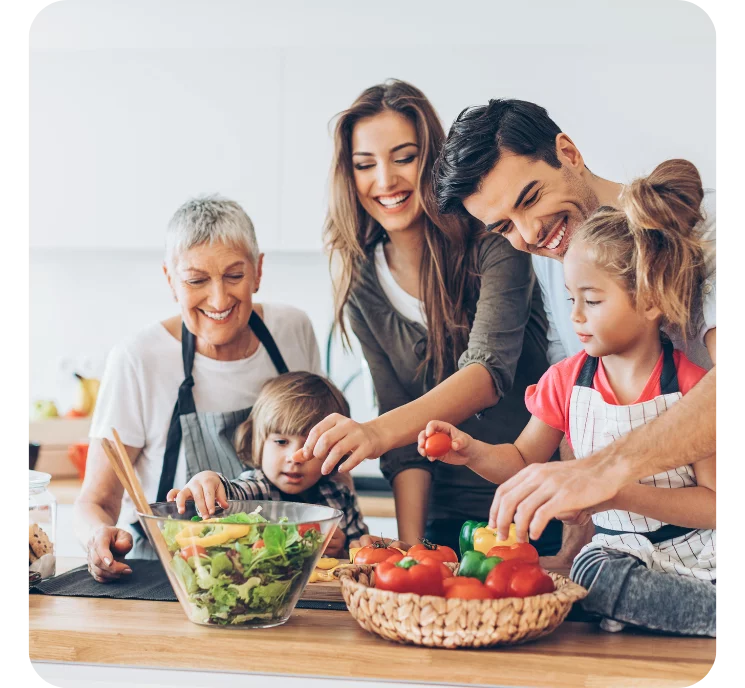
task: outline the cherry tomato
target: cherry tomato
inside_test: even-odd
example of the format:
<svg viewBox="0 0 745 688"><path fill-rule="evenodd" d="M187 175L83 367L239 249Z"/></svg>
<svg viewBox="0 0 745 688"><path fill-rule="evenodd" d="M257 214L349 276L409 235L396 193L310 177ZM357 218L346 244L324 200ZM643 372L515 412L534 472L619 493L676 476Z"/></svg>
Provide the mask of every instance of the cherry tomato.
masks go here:
<svg viewBox="0 0 745 688"><path fill-rule="evenodd" d="M312 523L307 523L298 525L298 533L302 538L307 532L311 530L315 530L321 533L320 524L316 522Z"/></svg>
<svg viewBox="0 0 745 688"><path fill-rule="evenodd" d="M432 557L438 559L443 562L457 563L458 559L457 555L453 549L447 546L436 545L423 538L422 542L411 547L407 552L407 556L411 556L417 559L424 556Z"/></svg>
<svg viewBox="0 0 745 688"><path fill-rule="evenodd" d="M381 542L375 542L360 549L355 555L354 564L368 564L366 565L378 564L384 561L390 561L394 563L402 559L404 555L397 548L389 547Z"/></svg>
<svg viewBox="0 0 745 688"><path fill-rule="evenodd" d="M193 544L187 546L180 550L179 555L186 561L192 557L198 557L209 558L206 549L199 545Z"/></svg>
<svg viewBox="0 0 745 688"><path fill-rule="evenodd" d="M528 564L515 570L509 585L509 590L512 596L519 597L525 597L547 593L554 592L555 588L553 580L539 565Z"/></svg>
<svg viewBox="0 0 745 688"><path fill-rule="evenodd" d="M477 579L464 577L456 577L443 582L443 584L448 583L445 592L445 597L448 599L454 598L463 599L492 599L493 595L487 587Z"/></svg>
<svg viewBox="0 0 745 688"><path fill-rule="evenodd" d="M252 545L252 549L257 550L265 547L265 544L263 539L259 539Z"/></svg>
<svg viewBox="0 0 745 688"><path fill-rule="evenodd" d="M499 563L488 573L484 583L490 590L494 598L498 599L512 596L509 587L513 575L516 569L530 565L525 562L514 559Z"/></svg>
<svg viewBox="0 0 745 688"><path fill-rule="evenodd" d="M537 549L529 543L525 542L511 545L498 545L491 548L487 553L487 557L495 556L500 557L503 561L514 560L519 560L528 563L533 563L538 564L539 560L539 555Z"/></svg>
<svg viewBox="0 0 745 688"><path fill-rule="evenodd" d="M435 433L426 439L424 448L426 455L435 458L443 456L451 450L451 439L449 435L445 433Z"/></svg>

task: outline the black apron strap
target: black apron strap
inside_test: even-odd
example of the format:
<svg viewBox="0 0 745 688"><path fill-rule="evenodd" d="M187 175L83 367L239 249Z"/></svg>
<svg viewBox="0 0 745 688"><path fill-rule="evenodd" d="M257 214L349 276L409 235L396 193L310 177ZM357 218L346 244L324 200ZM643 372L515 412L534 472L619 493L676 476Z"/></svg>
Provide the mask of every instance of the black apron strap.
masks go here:
<svg viewBox="0 0 745 688"><path fill-rule="evenodd" d="M661 390L661 394L670 394L679 392L679 388L676 368L673 355L674 348L672 343L667 337L662 337L663 359L663 365L660 380ZM575 386L588 387L592 387L594 378L598 365L598 358L590 356L588 356L575 382Z"/></svg>
<svg viewBox="0 0 745 688"><path fill-rule="evenodd" d="M680 392L678 381L676 368L673 356L674 347L671 341L665 337L662 341L663 351L663 366L660 381L662 395L676 393Z"/></svg>
<svg viewBox="0 0 745 688"><path fill-rule="evenodd" d="M595 530L596 534L604 534L612 536L628 534L635 535L639 535L644 537L654 544L658 544L661 542L686 535L697 529L678 526L667 524L655 531L643 532L619 531L605 528L595 525Z"/></svg>
<svg viewBox="0 0 745 688"><path fill-rule="evenodd" d="M588 355L588 356L575 382L575 386L587 387L592 388L594 377L596 373L598 365L598 358L594 357Z"/></svg>
<svg viewBox="0 0 745 688"><path fill-rule="evenodd" d="M165 501L168 492L173 486L182 437L182 431L180 416L186 414L196 412L192 389L195 383L192 375L196 338L182 323L182 354L184 374L184 379L179 388L177 399L169 426L163 464L156 501Z"/></svg>
<svg viewBox="0 0 745 688"><path fill-rule="evenodd" d="M249 326L266 349L279 375L290 372L271 334L261 318L255 311L252 311L248 323Z"/></svg>

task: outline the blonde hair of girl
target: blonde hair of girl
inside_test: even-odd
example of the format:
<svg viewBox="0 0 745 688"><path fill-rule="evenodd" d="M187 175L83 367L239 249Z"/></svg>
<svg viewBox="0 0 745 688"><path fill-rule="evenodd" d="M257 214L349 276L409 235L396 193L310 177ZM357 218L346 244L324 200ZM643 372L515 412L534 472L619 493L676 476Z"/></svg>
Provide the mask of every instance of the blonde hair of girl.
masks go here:
<svg viewBox="0 0 745 688"><path fill-rule="evenodd" d="M692 313L700 296L700 288L705 276L704 256L700 237L695 227L703 219L701 204L704 194L700 175L694 164L682 159L673 159L661 163L649 176L635 180L624 188L620 198L620 210L602 206L576 231L571 244L581 243L588 247L596 264L616 277L625 285L635 306L658 307L667 323L679 329L684 338L690 335L689 326Z"/></svg>
<svg viewBox="0 0 745 688"><path fill-rule="evenodd" d="M269 380L263 385L249 417L236 430L234 441L239 460L246 465L260 468L264 443L271 433L286 435L306 435L313 426L332 413L338 413L346 416L350 415L349 405L342 393L332 382L321 376L306 372L301 371L282 374Z"/></svg>

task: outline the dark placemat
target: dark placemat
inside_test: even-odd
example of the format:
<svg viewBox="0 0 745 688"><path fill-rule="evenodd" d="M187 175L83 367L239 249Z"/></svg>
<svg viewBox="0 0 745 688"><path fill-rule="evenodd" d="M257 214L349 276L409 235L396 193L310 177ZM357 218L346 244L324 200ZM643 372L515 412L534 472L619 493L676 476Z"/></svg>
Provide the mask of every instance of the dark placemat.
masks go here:
<svg viewBox="0 0 745 688"><path fill-rule="evenodd" d="M131 559L126 561L132 567L132 573L114 582L104 584L96 582L89 574L85 565L41 582L30 588L30 594L43 594L57 596L65 596L177 602L176 596L160 562L156 560ZM305 600L300 599L296 607L302 609L319 609L339 611L346 611L347 607L343 602L331 601Z"/></svg>

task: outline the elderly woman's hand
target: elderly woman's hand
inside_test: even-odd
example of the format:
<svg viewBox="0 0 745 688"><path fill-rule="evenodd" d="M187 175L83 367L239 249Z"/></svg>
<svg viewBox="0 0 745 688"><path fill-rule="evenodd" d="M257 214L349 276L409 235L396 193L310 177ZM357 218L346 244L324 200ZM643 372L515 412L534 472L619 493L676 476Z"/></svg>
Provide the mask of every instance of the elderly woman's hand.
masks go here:
<svg viewBox="0 0 745 688"><path fill-rule="evenodd" d="M96 581L103 583L116 580L123 575L128 575L132 572L129 566L121 561L132 548L133 544L132 535L128 532L113 526L102 526L93 532L87 544L87 558L88 570Z"/></svg>
<svg viewBox="0 0 745 688"><path fill-rule="evenodd" d="M378 458L385 449L378 434L370 423L359 423L338 413L334 413L328 416L314 427L311 430L302 449L298 450L293 457L296 462L303 463L314 458L323 459L322 473L327 476L345 456L349 455L339 468L341 472L349 471L367 458Z"/></svg>

